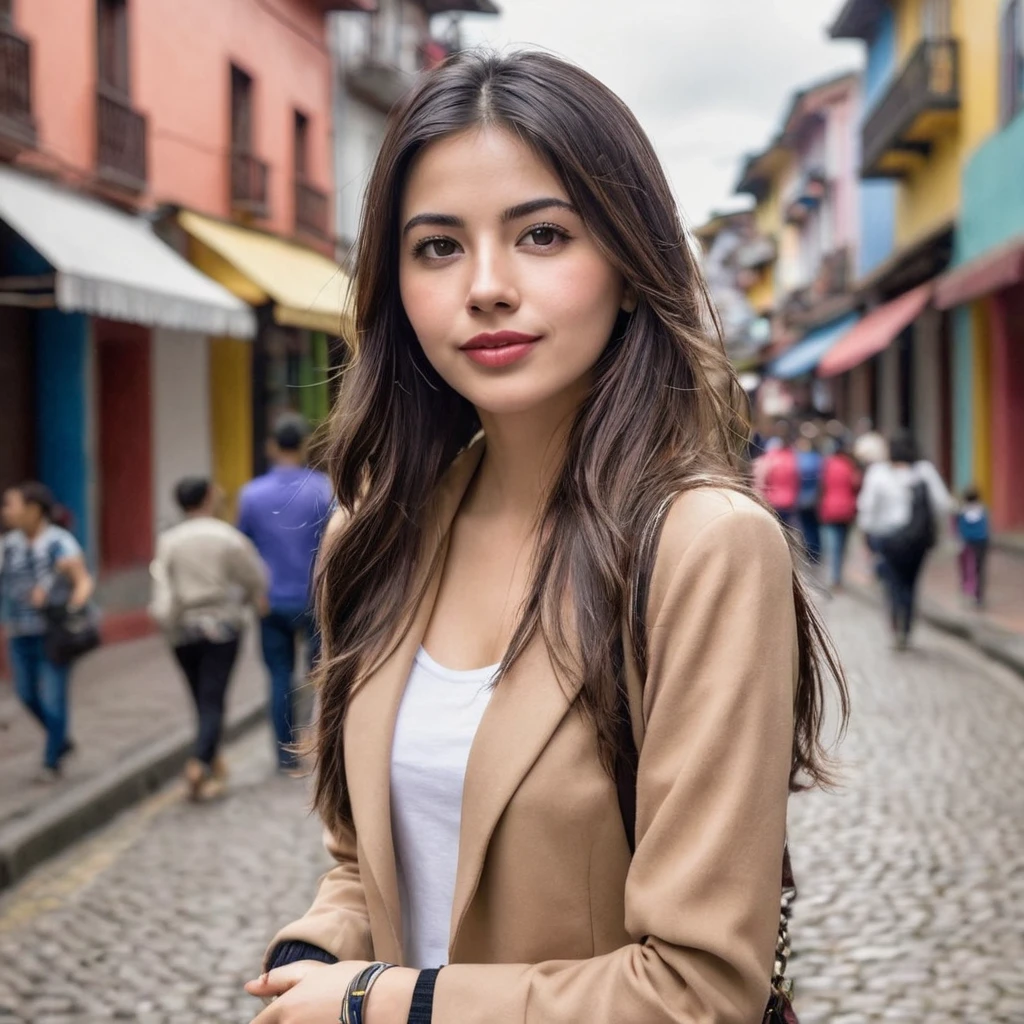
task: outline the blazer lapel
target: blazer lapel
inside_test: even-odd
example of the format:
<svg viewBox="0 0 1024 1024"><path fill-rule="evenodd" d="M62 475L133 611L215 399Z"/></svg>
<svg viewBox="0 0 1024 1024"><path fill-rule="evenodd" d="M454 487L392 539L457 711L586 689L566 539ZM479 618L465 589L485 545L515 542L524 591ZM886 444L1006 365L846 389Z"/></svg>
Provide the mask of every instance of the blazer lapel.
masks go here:
<svg viewBox="0 0 1024 1024"><path fill-rule="evenodd" d="M559 681L542 637L534 638L509 672L496 686L472 745L464 785L458 864L451 923L449 955L453 955L461 925L478 886L491 837L508 803L569 710L578 690Z"/></svg>
<svg viewBox="0 0 1024 1024"><path fill-rule="evenodd" d="M410 619L408 625L382 663L359 684L351 697L345 720L345 769L358 841L362 851L360 870L369 870L383 903L394 949L377 953L400 962L402 949L401 909L391 822L390 793L391 754L395 724L408 677L434 607L452 521L483 454L483 441L476 441L457 459L441 484L426 521L420 559L421 571L415 585L424 588L422 599Z"/></svg>

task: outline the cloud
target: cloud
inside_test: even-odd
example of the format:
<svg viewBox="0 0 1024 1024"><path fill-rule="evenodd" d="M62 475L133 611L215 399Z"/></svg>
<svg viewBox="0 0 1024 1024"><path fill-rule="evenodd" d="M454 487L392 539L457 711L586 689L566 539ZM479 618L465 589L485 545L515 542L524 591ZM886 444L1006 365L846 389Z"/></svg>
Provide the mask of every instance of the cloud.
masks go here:
<svg viewBox="0 0 1024 1024"><path fill-rule="evenodd" d="M736 202L731 194L743 154L763 147L771 139L793 90L826 76L860 66L862 55L858 44L830 42L824 30L840 5L837 0L523 0L500 0L504 12L499 18L467 17L464 22L468 40L500 48L526 44L539 45L572 59L603 80L631 106L656 145L688 220L700 223L713 210Z"/></svg>

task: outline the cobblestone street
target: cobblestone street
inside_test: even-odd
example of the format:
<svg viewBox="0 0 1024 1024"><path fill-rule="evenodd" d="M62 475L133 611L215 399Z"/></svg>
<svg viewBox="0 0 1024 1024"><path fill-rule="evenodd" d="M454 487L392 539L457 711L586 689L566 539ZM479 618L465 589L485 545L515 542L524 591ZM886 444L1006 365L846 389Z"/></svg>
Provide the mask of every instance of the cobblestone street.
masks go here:
<svg viewBox="0 0 1024 1024"><path fill-rule="evenodd" d="M796 1003L803 1024L903 1021L931 1024L1024 1024L1024 681L979 657L960 642L923 628L915 651L897 656L884 644L879 611L842 597L826 609L850 675L855 717L842 749L843 784L836 792L798 795L791 802L791 840L800 893L794 924ZM0 900L0 1024L90 1024L113 1020L155 1024L247 1024L258 1008L240 987L256 971L264 944L275 927L305 907L324 863L316 822L306 814L305 784L273 775L266 736L258 732L232 748L233 794L222 803L196 808L185 804L173 786L25 879Z"/></svg>

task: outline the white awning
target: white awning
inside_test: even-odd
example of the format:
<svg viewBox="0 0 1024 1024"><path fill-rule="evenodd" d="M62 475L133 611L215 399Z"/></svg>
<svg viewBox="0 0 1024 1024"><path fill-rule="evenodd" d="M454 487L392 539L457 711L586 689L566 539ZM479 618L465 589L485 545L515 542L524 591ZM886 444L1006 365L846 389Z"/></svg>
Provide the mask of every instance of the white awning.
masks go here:
<svg viewBox="0 0 1024 1024"><path fill-rule="evenodd" d="M158 237L145 219L118 211L106 204L71 192L52 183L0 166L0 217L55 269L54 298L57 308L67 312L78 312L150 326L160 326L217 336L255 337L256 321L252 308L196 269Z"/></svg>

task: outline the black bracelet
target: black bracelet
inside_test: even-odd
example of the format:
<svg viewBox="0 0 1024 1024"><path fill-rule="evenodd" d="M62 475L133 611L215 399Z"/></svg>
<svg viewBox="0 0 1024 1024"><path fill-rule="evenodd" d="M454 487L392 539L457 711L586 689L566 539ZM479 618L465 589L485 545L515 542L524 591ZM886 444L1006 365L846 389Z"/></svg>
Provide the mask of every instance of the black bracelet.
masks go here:
<svg viewBox="0 0 1024 1024"><path fill-rule="evenodd" d="M414 990L407 1024L432 1024L432 1013L434 989L440 968L420 971Z"/></svg>

